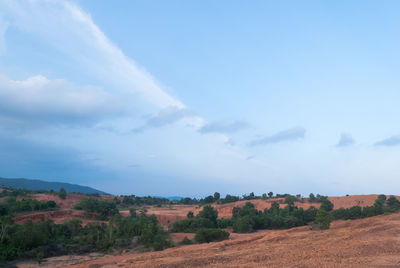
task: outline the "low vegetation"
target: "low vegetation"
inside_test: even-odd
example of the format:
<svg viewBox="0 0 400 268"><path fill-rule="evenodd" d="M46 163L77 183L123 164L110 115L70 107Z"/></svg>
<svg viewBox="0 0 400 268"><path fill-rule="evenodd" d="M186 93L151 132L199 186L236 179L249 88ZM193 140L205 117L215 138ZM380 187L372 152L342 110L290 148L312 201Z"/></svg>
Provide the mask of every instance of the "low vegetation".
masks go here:
<svg viewBox="0 0 400 268"><path fill-rule="evenodd" d="M0 260L7 261L24 257L28 257L33 258L39 256L46 257L64 254L80 254L95 251L101 251L106 252L110 250L117 249L131 248L139 245L144 248L156 250L161 250L173 245L168 234L162 228L155 217L142 215L138 217L125 217L117 216L111 219L108 224L100 223L90 223L83 227L81 221L76 219L71 220L63 224L54 224L51 220L37 222L27 221L23 224L19 225L14 223L10 217L4 216L0 218Z"/></svg>
<svg viewBox="0 0 400 268"><path fill-rule="evenodd" d="M38 201L33 199L27 198L29 199L23 199L19 201L14 197L7 197L4 202L0 204L0 216L11 216L18 212L26 212L41 211L54 210L58 208L57 204L53 201Z"/></svg>
<svg viewBox="0 0 400 268"><path fill-rule="evenodd" d="M116 202L115 202L111 200L106 200L98 199L91 197L85 197L81 199L81 201L77 204L76 204L74 208L78 210L83 210L90 213L94 213L97 215L97 219L102 220L107 220L108 218L112 216L119 215L119 212L117 208Z"/></svg>
<svg viewBox="0 0 400 268"><path fill-rule="evenodd" d="M196 233L192 241L186 237L178 244L185 245L196 243L207 243L215 241L221 241L229 238L229 232L242 233L248 233L263 229L284 229L312 224L312 229L324 230L329 228L332 220L348 220L357 219L392 213L400 211L400 201L391 195L388 199L385 195L380 195L372 206L364 207L356 206L346 209L342 208L336 209L326 196L310 194L308 201L312 203L320 203L319 209L312 206L308 209L303 209L295 204L307 202L307 199L287 194L275 195L271 192L258 196L253 193L240 197L229 195L222 199L218 192L201 199L191 198L185 198L178 201L171 201L165 198L153 197L121 196L106 200L97 194L86 195L75 205L74 209L85 211L84 216L100 221L89 223L84 226L80 220L73 219L61 224L56 224L50 220L46 221L33 222L29 220L22 224L13 223L12 217L19 213L54 210L59 209L55 201L39 201L32 199L31 195L39 191L33 191L4 189L0 193L0 261L8 261L21 258L36 258L39 264L46 257L64 254L79 254L97 251L106 252L139 247L150 250L160 250L173 246L168 232L164 231L155 216L147 216L146 205L161 206L175 204L203 205L202 209L196 216L191 210L187 214L187 219L179 220L169 225L169 232L179 232ZM218 218L218 212L210 203L224 204L241 200L267 199L281 197L271 203L271 207L262 211L258 210L252 202L246 202L242 207L236 206L232 208L232 218ZM62 188L59 192L50 191L45 193L57 196L62 199L67 199L69 194ZM125 210L129 208L130 216L122 217L119 212L121 208Z"/></svg>

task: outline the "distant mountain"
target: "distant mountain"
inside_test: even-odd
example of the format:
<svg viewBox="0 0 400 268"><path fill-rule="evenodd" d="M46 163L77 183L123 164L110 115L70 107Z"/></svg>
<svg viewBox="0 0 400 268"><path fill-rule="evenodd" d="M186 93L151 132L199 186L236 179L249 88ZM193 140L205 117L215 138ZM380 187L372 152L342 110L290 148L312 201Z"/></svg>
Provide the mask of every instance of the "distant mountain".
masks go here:
<svg viewBox="0 0 400 268"><path fill-rule="evenodd" d="M46 181L29 179L17 178L16 179L0 178L0 186L3 186L16 189L39 190L46 190L51 191L49 190L59 191L62 187L68 192L74 192L88 194L94 193L101 194L106 194L106 193L90 187L67 183L59 182L50 182Z"/></svg>

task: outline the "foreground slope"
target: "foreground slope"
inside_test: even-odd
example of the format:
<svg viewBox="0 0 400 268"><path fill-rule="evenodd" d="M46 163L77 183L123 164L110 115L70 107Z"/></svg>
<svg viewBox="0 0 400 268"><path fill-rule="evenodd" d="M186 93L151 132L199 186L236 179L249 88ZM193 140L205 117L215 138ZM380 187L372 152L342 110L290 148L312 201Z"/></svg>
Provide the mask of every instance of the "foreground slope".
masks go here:
<svg viewBox="0 0 400 268"><path fill-rule="evenodd" d="M170 249L159 252L139 253L128 254L119 256L108 256L94 260L83 261L74 265L74 267L400 267L400 213L390 215L380 216L358 220L333 222L330 230L322 231L310 231L308 227L300 227L287 230L271 231L266 231L240 236L233 240L207 244L184 246Z"/></svg>

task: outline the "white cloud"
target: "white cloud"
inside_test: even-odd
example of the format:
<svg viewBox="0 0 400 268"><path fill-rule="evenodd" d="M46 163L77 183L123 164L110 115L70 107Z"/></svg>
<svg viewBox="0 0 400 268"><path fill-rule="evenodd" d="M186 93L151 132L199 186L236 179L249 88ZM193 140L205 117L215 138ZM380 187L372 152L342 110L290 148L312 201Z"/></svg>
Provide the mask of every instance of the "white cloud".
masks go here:
<svg viewBox="0 0 400 268"><path fill-rule="evenodd" d="M21 30L39 35L63 53L75 59L79 64L76 68L84 66L85 70L100 79L113 85L113 90L123 91L138 95L139 97L158 108L164 108L170 106L185 107L180 101L166 93L157 83L153 77L146 71L138 66L133 60L128 58L118 47L111 42L93 21L91 17L74 4L63 0L57 1L6 1L0 2L0 8L5 11L10 19L11 24Z"/></svg>
<svg viewBox="0 0 400 268"><path fill-rule="evenodd" d="M24 80L11 80L4 77L0 76L0 115L3 117L14 118L22 120L44 121L57 122L63 123L67 121L90 121L121 113L124 108L114 104L121 103L115 98L100 88L91 86L77 86L64 80L50 80L41 75L37 75Z"/></svg>

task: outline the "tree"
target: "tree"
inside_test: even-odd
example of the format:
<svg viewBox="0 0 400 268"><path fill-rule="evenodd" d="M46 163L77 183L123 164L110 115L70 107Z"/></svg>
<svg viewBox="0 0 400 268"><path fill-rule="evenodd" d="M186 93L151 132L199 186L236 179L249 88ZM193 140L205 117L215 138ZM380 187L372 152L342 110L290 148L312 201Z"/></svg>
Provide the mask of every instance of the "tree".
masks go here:
<svg viewBox="0 0 400 268"><path fill-rule="evenodd" d="M205 198L204 198L203 202L207 204L209 203L213 203L214 201L214 197L210 195L208 196Z"/></svg>
<svg viewBox="0 0 400 268"><path fill-rule="evenodd" d="M216 192L214 194L214 200L216 201L220 199L220 193Z"/></svg>
<svg viewBox="0 0 400 268"><path fill-rule="evenodd" d="M327 197L323 197L321 196L320 198L322 201L320 208L321 208L328 212L332 210L334 206L332 202L329 201Z"/></svg>
<svg viewBox="0 0 400 268"><path fill-rule="evenodd" d="M187 214L187 218L190 219L194 218L194 214L193 211L189 211Z"/></svg>
<svg viewBox="0 0 400 268"><path fill-rule="evenodd" d="M297 198L296 197L291 195L287 195L285 198L285 203L289 205L289 206L293 206L295 201L297 201Z"/></svg>
<svg viewBox="0 0 400 268"><path fill-rule="evenodd" d="M396 211L400 209L400 202L396 197L392 196L390 196L386 201L387 206L393 211Z"/></svg>
<svg viewBox="0 0 400 268"><path fill-rule="evenodd" d="M331 220L329 213L325 210L324 209L320 209L317 211L316 218L316 223L318 223L320 227L320 229L325 230L330 228L330 224Z"/></svg>
<svg viewBox="0 0 400 268"><path fill-rule="evenodd" d="M248 233L253 231L253 223L251 218L248 214L247 216L241 217L236 220L233 225L233 232L238 233Z"/></svg>
<svg viewBox="0 0 400 268"><path fill-rule="evenodd" d="M215 241L221 241L229 238L230 233L219 229L215 229L211 228L212 229L199 229L196 233L194 239L199 243L207 243Z"/></svg>
<svg viewBox="0 0 400 268"><path fill-rule="evenodd" d="M201 218L209 219L211 222L215 223L217 222L218 214L217 210L215 210L212 206L208 205L207 205L205 206L204 206L202 211L199 212L198 217Z"/></svg>
<svg viewBox="0 0 400 268"><path fill-rule="evenodd" d="M265 193L262 194L262 199L267 199L267 194Z"/></svg>
<svg viewBox="0 0 400 268"><path fill-rule="evenodd" d="M129 209L130 215L131 218L136 218L137 216L137 210L135 208L131 208Z"/></svg>
<svg viewBox="0 0 400 268"><path fill-rule="evenodd" d="M273 196L273 192L272 191L268 193L269 198L272 198Z"/></svg>
<svg viewBox="0 0 400 268"><path fill-rule="evenodd" d="M63 188L61 188L58 194L58 196L62 199L66 199L67 195L67 191Z"/></svg>

